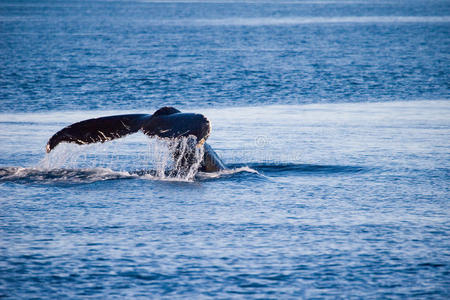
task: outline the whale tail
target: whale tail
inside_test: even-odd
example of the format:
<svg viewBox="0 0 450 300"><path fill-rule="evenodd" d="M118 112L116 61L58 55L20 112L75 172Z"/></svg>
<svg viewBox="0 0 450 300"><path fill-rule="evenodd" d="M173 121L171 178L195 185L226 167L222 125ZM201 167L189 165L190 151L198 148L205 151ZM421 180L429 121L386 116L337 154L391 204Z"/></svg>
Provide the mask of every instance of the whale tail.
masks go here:
<svg viewBox="0 0 450 300"><path fill-rule="evenodd" d="M56 147L59 143L64 142L80 144L87 144L99 142L104 142L125 136L136 132L140 130L143 123L150 116L146 114L131 114L129 115L122 115L97 118L86 120L72 124L59 131L50 138L46 146L46 152L48 153Z"/></svg>
<svg viewBox="0 0 450 300"><path fill-rule="evenodd" d="M48 153L54 149L59 143L63 142L80 144L101 143L122 137L140 131L149 136L162 138L175 139L182 137L195 136L199 145L204 144L210 133L211 129L209 120L201 114L187 113L182 113L178 110L172 107L163 107L155 112L153 115L147 114L132 114L102 117L86 120L72 124L62 129L53 135L49 140L46 146L46 152ZM209 145L205 145L205 150L204 159L202 164L205 171L212 172L225 169L224 164Z"/></svg>

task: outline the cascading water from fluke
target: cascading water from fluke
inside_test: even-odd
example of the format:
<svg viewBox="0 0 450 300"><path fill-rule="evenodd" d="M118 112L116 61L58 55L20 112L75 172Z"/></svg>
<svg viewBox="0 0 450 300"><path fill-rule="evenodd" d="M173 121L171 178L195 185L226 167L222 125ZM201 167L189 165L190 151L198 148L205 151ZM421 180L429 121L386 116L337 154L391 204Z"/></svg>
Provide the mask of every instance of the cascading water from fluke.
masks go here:
<svg viewBox="0 0 450 300"><path fill-rule="evenodd" d="M148 178L161 180L192 181L195 177L202 162L204 153L204 147L197 144L196 136L189 136L176 139L149 139L134 141L132 137L110 142L106 146L103 144L79 145L64 143L45 156L35 168L46 170L51 170L64 168L79 169L107 168L115 171L126 172Z"/></svg>
<svg viewBox="0 0 450 300"><path fill-rule="evenodd" d="M157 168L158 176L162 178L170 178L184 180L193 180L198 171L203 159L204 149L203 145L197 145L197 139L193 135L188 137L184 137L174 140L167 141L168 149L172 158L165 161L160 161L159 167Z"/></svg>

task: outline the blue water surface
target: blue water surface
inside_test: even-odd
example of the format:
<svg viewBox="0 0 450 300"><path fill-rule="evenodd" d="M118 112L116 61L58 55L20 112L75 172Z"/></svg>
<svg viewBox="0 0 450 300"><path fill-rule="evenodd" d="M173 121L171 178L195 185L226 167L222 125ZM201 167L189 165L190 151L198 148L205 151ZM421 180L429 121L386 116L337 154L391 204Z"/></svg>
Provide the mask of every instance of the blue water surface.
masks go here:
<svg viewBox="0 0 450 300"><path fill-rule="evenodd" d="M450 58L450 1L8 1L0 2L0 297L8 299L131 299L146 298L185 299L447 299L450 292L449 160L450 138L449 72ZM230 169L212 174L199 172L190 177L174 178L157 171L170 162L170 152L164 143L140 133L102 144L84 145L61 144L49 154L45 154L45 144L55 132L68 125L88 118L127 113L150 113L167 104L185 111L202 113L213 123L208 141Z"/></svg>
<svg viewBox="0 0 450 300"><path fill-rule="evenodd" d="M354 102L449 98L450 10L449 1L297 1L165 2L143 1L3 1L0 5L0 87L0 97L5 111L36 111L85 109L148 109L168 104L187 107L277 104L296 104L314 102Z"/></svg>

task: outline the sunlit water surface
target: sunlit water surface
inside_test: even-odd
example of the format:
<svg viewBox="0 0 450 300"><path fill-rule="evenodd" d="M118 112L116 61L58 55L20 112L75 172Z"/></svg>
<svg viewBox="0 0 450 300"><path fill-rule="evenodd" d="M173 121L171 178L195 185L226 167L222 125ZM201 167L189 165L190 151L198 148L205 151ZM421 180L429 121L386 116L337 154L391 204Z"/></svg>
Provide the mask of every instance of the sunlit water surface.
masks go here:
<svg viewBox="0 0 450 300"><path fill-rule="evenodd" d="M450 106L450 6L448 0L288 1L104 1L2 0L0 6L0 296L12 299L156 298L177 299L228 298L318 299L322 298L363 299L447 299L450 292L449 192ZM62 144L45 156L45 145L50 136L63 127L87 118L127 113L150 113L167 104L184 111L203 113L212 121L213 130L208 142L230 168L220 173L197 173L194 168L173 177L170 142L149 139L141 133L103 144L82 146Z"/></svg>
<svg viewBox="0 0 450 300"><path fill-rule="evenodd" d="M104 144L83 146L62 144L46 157L44 147L50 134L70 123L89 117L120 113L116 111L63 112L45 113L0 114L2 149L0 153L1 233L1 271L0 286L3 295L28 298L38 295L45 297L119 296L124 297L154 296L181 297L272 297L276 298L347 297L417 297L444 298L448 292L449 256L449 123L450 109L446 101L417 101L409 102L275 106L195 110L208 116L213 125L213 133L208 141L229 167L229 171L213 174L199 173L193 178L163 178L153 171L170 157L164 143L138 134Z"/></svg>

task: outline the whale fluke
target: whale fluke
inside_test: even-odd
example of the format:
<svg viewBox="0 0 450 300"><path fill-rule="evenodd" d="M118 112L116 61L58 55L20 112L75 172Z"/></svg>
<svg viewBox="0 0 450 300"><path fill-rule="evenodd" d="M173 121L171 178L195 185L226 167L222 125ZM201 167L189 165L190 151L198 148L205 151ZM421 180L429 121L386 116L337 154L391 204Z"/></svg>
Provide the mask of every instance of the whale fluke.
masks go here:
<svg viewBox="0 0 450 300"><path fill-rule="evenodd" d="M103 117L81 121L68 126L59 131L50 138L46 146L46 152L48 153L57 146L60 142L66 142L80 144L87 144L107 141L122 137L140 130L144 121L152 115L145 114L130 114L128 115L123 115Z"/></svg>
<svg viewBox="0 0 450 300"><path fill-rule="evenodd" d="M212 172L225 169L225 166L215 152L205 142L209 135L211 130L210 122L206 117L200 114L190 113L183 113L172 107L164 107L151 114L132 114L102 117L98 118L90 119L75 123L64 128L59 131L50 138L46 146L47 154L61 142L75 143L80 145L101 142L101 143L141 131L148 136L153 137L176 139L181 137L196 136L198 146L205 144L204 157L201 170L208 172Z"/></svg>

